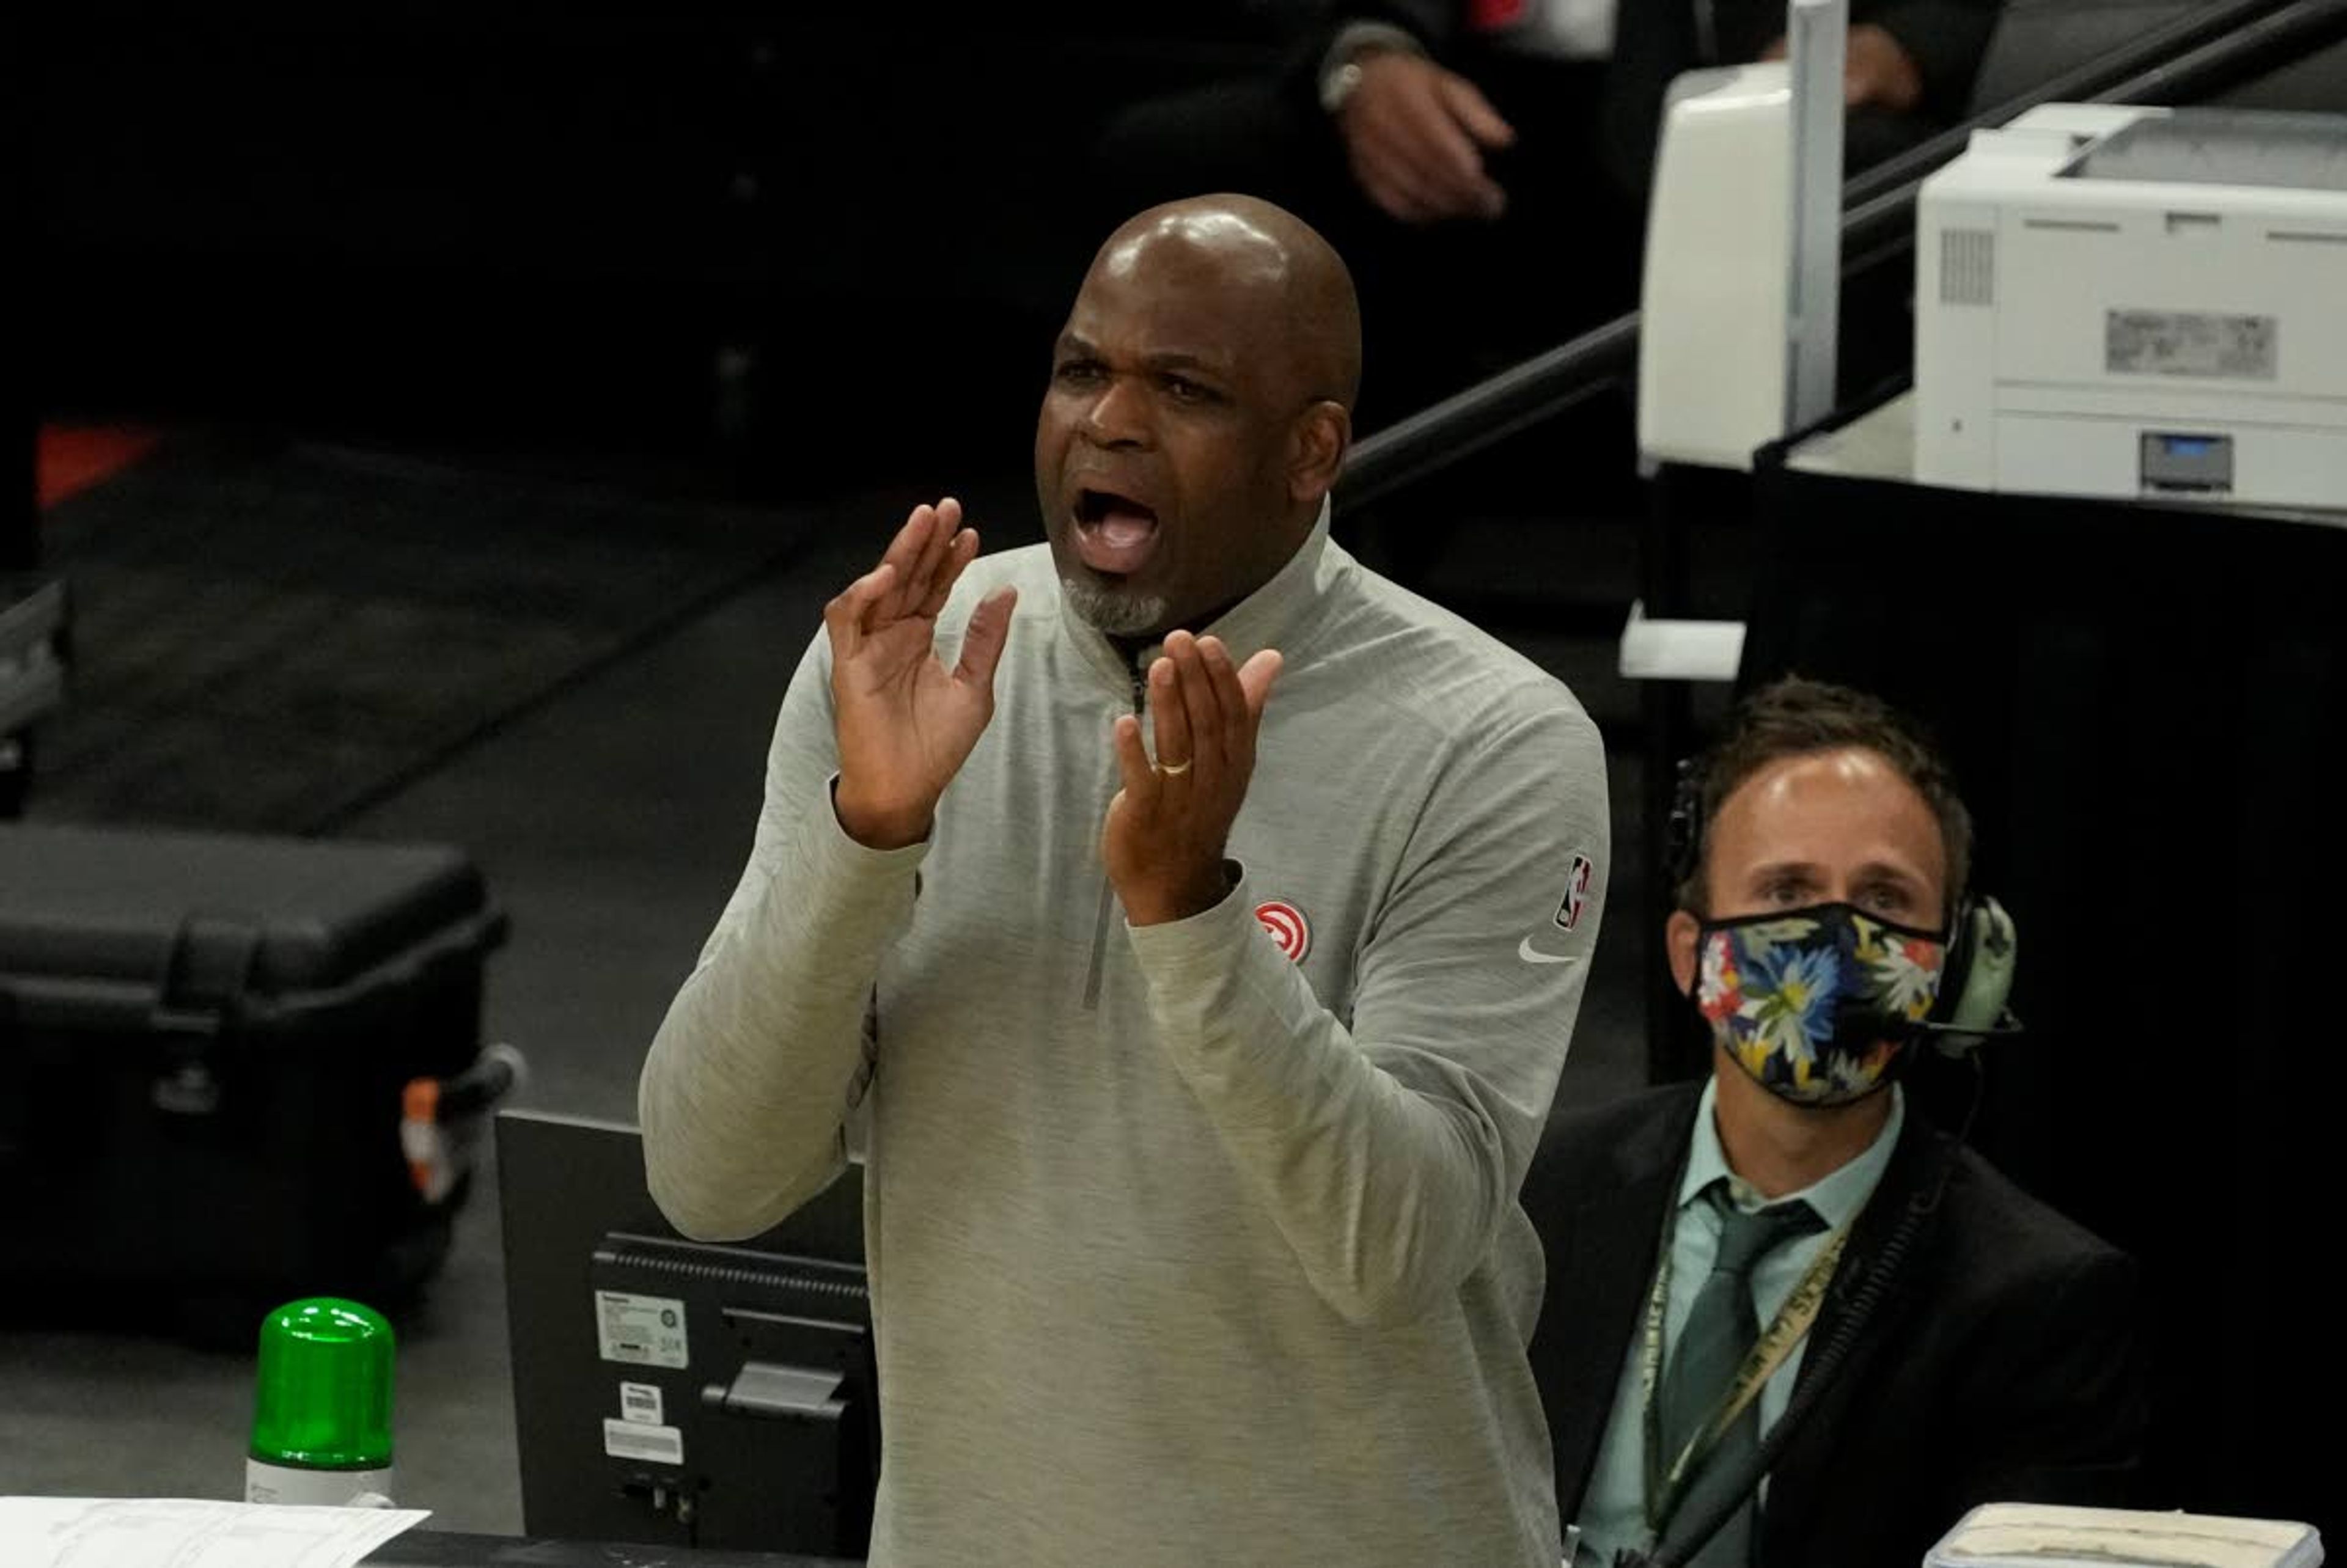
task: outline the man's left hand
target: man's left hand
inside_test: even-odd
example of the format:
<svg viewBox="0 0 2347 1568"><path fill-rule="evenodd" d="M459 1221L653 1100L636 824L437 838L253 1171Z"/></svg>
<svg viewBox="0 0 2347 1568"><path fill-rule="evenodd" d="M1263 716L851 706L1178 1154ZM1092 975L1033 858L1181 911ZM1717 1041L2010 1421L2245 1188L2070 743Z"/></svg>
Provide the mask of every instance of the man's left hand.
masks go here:
<svg viewBox="0 0 2347 1568"><path fill-rule="evenodd" d="M1845 97L1848 108L1875 108L1897 114L1913 109L1921 101L1924 87L1918 66L1898 38L1877 23L1850 26L1846 37ZM1787 44L1781 36L1763 52L1762 59L1786 58Z"/></svg>
<svg viewBox="0 0 2347 1568"><path fill-rule="evenodd" d="M1262 712L1282 661L1276 651L1262 651L1237 668L1219 639L1175 631L1148 672L1149 705L1153 713L1156 762L1153 766L1143 746L1137 716L1119 717L1112 740L1123 786L1110 804L1102 835L1102 860L1130 924L1139 927L1188 918L1218 904L1231 890L1225 867L1227 839L1251 780Z"/></svg>

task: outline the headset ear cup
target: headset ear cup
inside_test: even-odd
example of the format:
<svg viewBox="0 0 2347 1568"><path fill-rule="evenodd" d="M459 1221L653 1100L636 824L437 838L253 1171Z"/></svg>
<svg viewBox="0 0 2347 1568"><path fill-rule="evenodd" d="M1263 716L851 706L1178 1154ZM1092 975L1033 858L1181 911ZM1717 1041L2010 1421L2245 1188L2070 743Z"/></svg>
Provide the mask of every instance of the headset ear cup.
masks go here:
<svg viewBox="0 0 2347 1568"><path fill-rule="evenodd" d="M2005 1022L2017 953L2017 931L2009 915L1995 899L1983 896L1961 906L1942 980L1940 1014L1947 1030L1937 1038L1943 1050L1967 1050Z"/></svg>

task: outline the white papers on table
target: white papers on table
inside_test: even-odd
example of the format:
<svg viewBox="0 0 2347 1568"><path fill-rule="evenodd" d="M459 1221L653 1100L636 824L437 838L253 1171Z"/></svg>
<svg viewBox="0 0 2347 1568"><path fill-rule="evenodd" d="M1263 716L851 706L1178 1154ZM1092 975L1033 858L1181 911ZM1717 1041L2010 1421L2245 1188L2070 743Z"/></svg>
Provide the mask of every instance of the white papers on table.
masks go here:
<svg viewBox="0 0 2347 1568"><path fill-rule="evenodd" d="M2323 1561L2320 1536L2303 1522L2169 1512L2000 1503L1975 1507L1927 1556L1925 1568L2312 1568Z"/></svg>
<svg viewBox="0 0 2347 1568"><path fill-rule="evenodd" d="M175 1499L101 1499L0 1497L0 1563L14 1568L349 1568L379 1546L428 1516L430 1511L259 1504Z"/></svg>

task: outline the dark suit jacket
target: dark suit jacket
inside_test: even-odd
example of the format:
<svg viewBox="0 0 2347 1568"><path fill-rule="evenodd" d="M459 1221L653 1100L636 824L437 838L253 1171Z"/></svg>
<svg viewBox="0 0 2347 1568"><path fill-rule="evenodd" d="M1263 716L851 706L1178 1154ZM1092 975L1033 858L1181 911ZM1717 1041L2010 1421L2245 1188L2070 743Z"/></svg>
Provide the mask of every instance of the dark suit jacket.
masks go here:
<svg viewBox="0 0 2347 1568"><path fill-rule="evenodd" d="M1858 1222L1802 1360L1803 1386L1903 1213L1952 1156L1945 1187L1839 1374L1793 1436L1771 1475L1758 1556L1769 1568L1870 1568L1915 1564L1968 1508L1988 1501L2031 1501L2128 1506L2147 1417L2136 1320L2135 1272L2128 1259L2014 1186L1978 1156L1923 1123L1911 1109L1880 1187ZM1576 1519L1653 1276L1663 1225L1687 1146L1701 1085L1685 1083L1553 1120L1522 1194L1547 1252L1548 1293L1531 1355L1553 1433L1561 1520Z"/></svg>
<svg viewBox="0 0 2347 1568"><path fill-rule="evenodd" d="M1915 62L1924 87L1922 103L1910 115L1854 115L1849 131L1849 161L1852 168L1888 155L1964 118L1973 82L2000 9L2000 0L1853 0L1850 21L1878 25L1892 35ZM1620 0L1613 59L1606 71L1602 110L1604 161L1627 190L1645 191L1657 143L1661 110L1669 82L1679 73L1706 64L1698 55L1695 0ZM1331 23L1317 34L1308 56L1315 65L1339 26L1352 20L1381 20L1402 27L1419 38L1430 54L1474 79L1479 67L1456 0L1337 0ZM1781 5L1774 6L1756 33L1749 1L1714 0L1719 6L1724 53L1750 59L1780 32Z"/></svg>

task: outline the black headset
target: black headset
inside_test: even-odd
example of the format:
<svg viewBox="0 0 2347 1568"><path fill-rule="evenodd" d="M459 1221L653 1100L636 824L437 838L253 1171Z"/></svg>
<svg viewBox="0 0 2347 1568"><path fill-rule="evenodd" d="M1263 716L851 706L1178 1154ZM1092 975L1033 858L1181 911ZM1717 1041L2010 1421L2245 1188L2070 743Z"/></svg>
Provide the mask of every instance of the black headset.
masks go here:
<svg viewBox="0 0 2347 1568"><path fill-rule="evenodd" d="M2008 1007L2017 953L2017 933L2011 917L1993 897L1965 888L1955 900L1939 994L1932 1011L1920 1026L1942 1053L1959 1056L1990 1038L2019 1033L2022 1026ZM1665 827L1665 857L1672 897L1697 872L1702 857L1703 806L1697 762L1688 757L1678 762L1673 800Z"/></svg>

